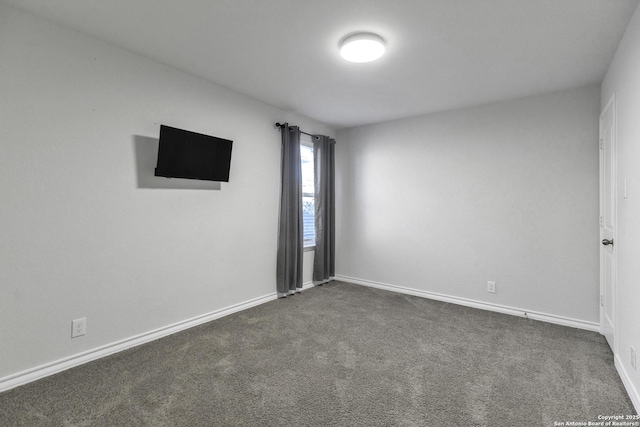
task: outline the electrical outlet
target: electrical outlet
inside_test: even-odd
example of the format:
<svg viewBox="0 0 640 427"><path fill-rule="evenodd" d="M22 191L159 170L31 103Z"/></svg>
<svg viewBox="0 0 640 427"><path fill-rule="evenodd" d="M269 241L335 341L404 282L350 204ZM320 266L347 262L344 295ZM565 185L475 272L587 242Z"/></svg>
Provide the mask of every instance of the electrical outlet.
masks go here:
<svg viewBox="0 0 640 427"><path fill-rule="evenodd" d="M634 347L632 345L630 348L631 366L635 371L637 369L636 360L636 351Z"/></svg>
<svg viewBox="0 0 640 427"><path fill-rule="evenodd" d="M490 293L496 293L496 282L490 281L488 281L487 284L487 291Z"/></svg>
<svg viewBox="0 0 640 427"><path fill-rule="evenodd" d="M72 338L78 337L86 334L86 318L80 318L82 319L77 319L72 321Z"/></svg>

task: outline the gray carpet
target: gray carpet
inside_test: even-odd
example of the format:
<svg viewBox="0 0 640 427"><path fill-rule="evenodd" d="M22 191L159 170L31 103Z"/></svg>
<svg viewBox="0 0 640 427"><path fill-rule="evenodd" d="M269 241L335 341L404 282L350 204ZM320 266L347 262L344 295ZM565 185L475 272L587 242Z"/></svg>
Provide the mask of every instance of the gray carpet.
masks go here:
<svg viewBox="0 0 640 427"><path fill-rule="evenodd" d="M0 394L0 426L495 426L554 426L554 422L597 421L598 415L635 414L633 407L615 370L612 355L603 337L596 333L338 282L333 282L292 297L274 301Z"/></svg>

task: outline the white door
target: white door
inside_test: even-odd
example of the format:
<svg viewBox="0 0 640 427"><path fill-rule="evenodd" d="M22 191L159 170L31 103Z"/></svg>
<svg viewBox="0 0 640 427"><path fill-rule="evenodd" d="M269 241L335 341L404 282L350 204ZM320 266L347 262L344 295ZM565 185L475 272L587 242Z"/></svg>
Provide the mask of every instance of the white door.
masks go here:
<svg viewBox="0 0 640 427"><path fill-rule="evenodd" d="M616 322L615 312L616 282L616 167L616 137L615 114L615 100L613 96L600 116L600 243L600 284L601 288L600 305L600 326L601 332L606 338L614 353L616 353L614 342Z"/></svg>

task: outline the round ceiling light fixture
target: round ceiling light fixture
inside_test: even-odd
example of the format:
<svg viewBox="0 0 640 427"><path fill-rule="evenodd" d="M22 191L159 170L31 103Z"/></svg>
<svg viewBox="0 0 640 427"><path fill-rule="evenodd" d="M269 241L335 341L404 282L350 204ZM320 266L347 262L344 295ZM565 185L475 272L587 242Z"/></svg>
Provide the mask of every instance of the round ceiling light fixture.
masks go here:
<svg viewBox="0 0 640 427"><path fill-rule="evenodd" d="M346 36L340 43L340 52L343 58L351 62L361 63L373 61L381 57L385 51L385 43L381 36L371 33L357 33Z"/></svg>

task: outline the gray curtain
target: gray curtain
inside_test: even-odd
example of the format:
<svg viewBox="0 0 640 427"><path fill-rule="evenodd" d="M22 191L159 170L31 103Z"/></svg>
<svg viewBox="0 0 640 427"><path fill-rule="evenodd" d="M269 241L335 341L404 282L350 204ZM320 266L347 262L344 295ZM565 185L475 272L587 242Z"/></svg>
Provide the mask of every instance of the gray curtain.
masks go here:
<svg viewBox="0 0 640 427"><path fill-rule="evenodd" d="M286 122L281 128L282 148L281 171L281 188L280 205L276 279L277 283L277 291L282 294L288 294L302 288L303 235L302 206L302 194L300 146L300 129L295 126L289 126Z"/></svg>
<svg viewBox="0 0 640 427"><path fill-rule="evenodd" d="M335 169L334 158L335 140L325 136L313 136L314 150L315 220L316 238L313 277L313 281L317 284L327 282L335 276Z"/></svg>

